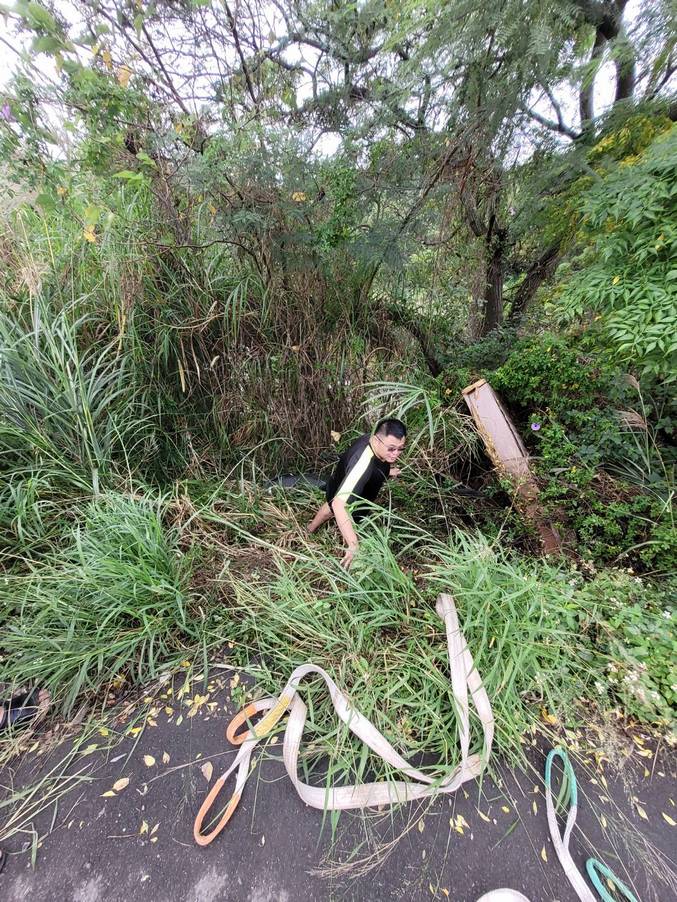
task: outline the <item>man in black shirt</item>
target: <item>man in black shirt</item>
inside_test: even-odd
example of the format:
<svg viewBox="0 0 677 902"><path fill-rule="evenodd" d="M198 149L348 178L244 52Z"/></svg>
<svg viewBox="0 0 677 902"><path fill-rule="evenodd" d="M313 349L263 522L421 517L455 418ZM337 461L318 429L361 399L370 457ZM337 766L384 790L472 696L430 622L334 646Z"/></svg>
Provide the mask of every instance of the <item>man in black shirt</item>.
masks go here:
<svg viewBox="0 0 677 902"><path fill-rule="evenodd" d="M357 523L367 512L357 504L352 512L352 520L348 508L361 499L372 502L376 500L378 493L386 478L393 478L400 474L400 469L391 467L398 459L404 448L406 440L406 427L399 419L384 419L378 423L373 433L360 436L341 456L326 486L326 501L320 508L307 529L311 534L334 516L339 529L347 545L347 549L341 562L344 567L349 567L358 549L358 541L353 524L353 518Z"/></svg>

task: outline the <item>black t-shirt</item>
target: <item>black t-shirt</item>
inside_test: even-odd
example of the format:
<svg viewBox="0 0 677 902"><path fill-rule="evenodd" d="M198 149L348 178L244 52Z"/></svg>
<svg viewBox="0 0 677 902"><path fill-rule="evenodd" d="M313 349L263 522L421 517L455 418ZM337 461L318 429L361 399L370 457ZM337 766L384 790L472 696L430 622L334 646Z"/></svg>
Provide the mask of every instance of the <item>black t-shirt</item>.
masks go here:
<svg viewBox="0 0 677 902"><path fill-rule="evenodd" d="M369 442L371 434L363 434L347 450L340 455L337 465L327 483L326 498L330 505L334 498L341 497L348 505L360 498L371 502L375 501L379 491L390 472L390 464L379 459L372 450ZM367 512L358 510L353 513L358 517Z"/></svg>

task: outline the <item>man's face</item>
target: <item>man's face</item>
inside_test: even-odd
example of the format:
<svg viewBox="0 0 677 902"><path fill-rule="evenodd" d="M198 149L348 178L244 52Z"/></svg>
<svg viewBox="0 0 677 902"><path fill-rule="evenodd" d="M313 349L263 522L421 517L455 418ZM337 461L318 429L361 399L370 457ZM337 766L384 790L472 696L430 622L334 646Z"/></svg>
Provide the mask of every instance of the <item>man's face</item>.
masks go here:
<svg viewBox="0 0 677 902"><path fill-rule="evenodd" d="M406 438L397 438L391 435L382 436L377 434L375 437L379 445L382 459L391 464L396 462L399 458L405 447L406 442Z"/></svg>

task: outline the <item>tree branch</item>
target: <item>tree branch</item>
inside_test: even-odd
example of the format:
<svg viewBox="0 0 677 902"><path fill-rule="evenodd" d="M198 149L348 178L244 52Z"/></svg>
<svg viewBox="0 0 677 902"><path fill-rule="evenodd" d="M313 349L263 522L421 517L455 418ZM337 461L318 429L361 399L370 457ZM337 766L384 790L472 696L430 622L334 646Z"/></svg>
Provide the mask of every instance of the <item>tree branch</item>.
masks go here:
<svg viewBox="0 0 677 902"><path fill-rule="evenodd" d="M240 59L248 90L255 107L257 107L258 103L249 71L240 43L239 37L234 18L226 1L224 0L224 6L238 55Z"/></svg>
<svg viewBox="0 0 677 902"><path fill-rule="evenodd" d="M550 120L523 104L522 110L532 119L550 130L564 135L575 141L581 137L581 133L576 131L565 124Z"/></svg>

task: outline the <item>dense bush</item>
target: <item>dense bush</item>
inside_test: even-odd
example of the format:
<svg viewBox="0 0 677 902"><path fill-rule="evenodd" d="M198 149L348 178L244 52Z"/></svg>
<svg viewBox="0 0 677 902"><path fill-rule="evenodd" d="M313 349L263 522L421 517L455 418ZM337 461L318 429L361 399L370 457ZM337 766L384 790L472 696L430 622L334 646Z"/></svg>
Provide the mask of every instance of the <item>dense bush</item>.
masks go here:
<svg viewBox="0 0 677 902"><path fill-rule="evenodd" d="M602 563L626 558L650 570L672 570L677 552L672 509L673 478L670 449L657 445L636 382L628 378L601 353L591 350L589 342L548 334L519 341L502 367L491 375L491 381L513 412L535 458L546 501L554 519L573 535L574 551Z"/></svg>

